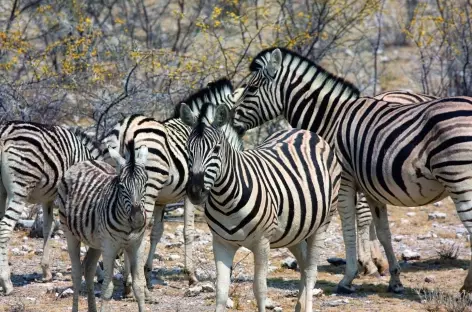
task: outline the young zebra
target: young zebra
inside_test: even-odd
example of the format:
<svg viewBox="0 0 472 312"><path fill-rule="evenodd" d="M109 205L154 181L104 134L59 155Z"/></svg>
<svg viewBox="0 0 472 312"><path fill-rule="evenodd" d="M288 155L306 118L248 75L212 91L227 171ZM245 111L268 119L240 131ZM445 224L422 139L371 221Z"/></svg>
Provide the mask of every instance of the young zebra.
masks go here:
<svg viewBox="0 0 472 312"><path fill-rule="evenodd" d="M13 229L23 211L25 203L43 203L44 220L43 225L44 243L43 254L41 263L44 280L50 280L52 276L49 265L49 240L52 231L53 213L52 209L58 183L67 169L75 163L88 159L96 159L103 156L100 146L79 130L28 122L12 121L0 125L0 170L1 174L0 185L0 285L6 295L10 294L14 290L10 278L10 271L7 254L9 243Z"/></svg>
<svg viewBox="0 0 472 312"><path fill-rule="evenodd" d="M312 311L312 292L316 280L317 264L320 250L324 244L325 233L336 207L340 175L340 167L328 144L315 134L304 130L279 131L268 137L257 149L242 151L242 143L238 135L229 124L230 107L233 103L231 83L226 80L220 80L186 100L179 110L184 123L193 128L187 142L189 155L190 173L187 195L194 204L205 203L205 217L213 235L213 248L217 272L216 311L224 311L229 289L232 260L238 248L244 246L254 253L255 268L254 291L259 311L265 311L265 302L267 290L266 280L270 248L288 247L297 259L301 269L300 291L296 311Z"/></svg>
<svg viewBox="0 0 472 312"><path fill-rule="evenodd" d="M129 141L127 161L123 158L113 149L109 149L109 153L119 166L119 175L115 168L104 162L91 160L78 163L70 168L65 174L58 188L60 222L67 238L68 250L72 265L72 275L74 290L72 310L78 312L78 301L81 282L82 270L80 258L80 243L84 243L90 247L87 252L84 261L84 266L88 303L88 311L96 311L96 306L93 281L95 270L99 257L103 252L104 274L104 280L102 286L102 304L101 311L106 311L113 292L112 276L115 257L120 250L124 249L130 261L130 267L133 280L133 288L140 312L144 311L144 282L143 259L144 245L143 235L148 218L144 203L146 186L148 180L147 171L145 167L148 151L146 146L141 146L139 150L135 152L134 141Z"/></svg>
<svg viewBox="0 0 472 312"><path fill-rule="evenodd" d="M105 144L114 149L123 155L126 151L126 142L133 139L137 148L143 145L148 146L149 154L146 167L149 177L145 201L148 212L153 211L154 222L151 234L151 246L145 267L147 287L151 288L151 275L153 259L157 243L159 242L163 232L163 217L165 204L176 202L183 198L185 194L185 188L188 178L188 155L185 145L190 129L177 118L172 118L162 122L156 120L152 118L140 115L132 115L121 120L104 140ZM184 218L185 262L185 267L188 274L189 284L197 283L192 258L192 245L194 233L194 206L185 198ZM131 290L129 276L127 270L124 277L125 285L125 296L129 295Z"/></svg>
<svg viewBox="0 0 472 312"><path fill-rule="evenodd" d="M379 238L386 252L391 274L389 290L400 293L403 289L399 278L400 270L391 245L391 236L387 217L386 204L401 206L420 206L439 200L449 195L454 201L460 218L468 231L472 233L472 194L470 190L471 178L470 165L472 161L469 154L472 147L472 119L472 98L460 97L434 100L412 105L386 102L371 98L357 98L358 91L350 84L326 71L307 59L286 50L272 49L263 52L256 57L251 66L253 74L249 85L239 99L244 103L236 109L235 118L241 121L237 124L254 126L283 113L293 126L312 129L330 142L336 141L336 150L343 166L343 175L339 204L347 257L346 274L337 289L342 292L353 292L351 284L357 272L355 222L355 191L362 191L366 194L373 216ZM472 291L472 266L461 289Z"/></svg>

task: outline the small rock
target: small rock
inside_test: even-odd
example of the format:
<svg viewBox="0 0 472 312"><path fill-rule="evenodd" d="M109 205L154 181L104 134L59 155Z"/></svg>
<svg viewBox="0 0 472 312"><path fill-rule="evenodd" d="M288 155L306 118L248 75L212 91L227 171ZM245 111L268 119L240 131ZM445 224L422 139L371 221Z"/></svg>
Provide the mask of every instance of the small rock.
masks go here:
<svg viewBox="0 0 472 312"><path fill-rule="evenodd" d="M294 269L294 271L297 267L297 262L294 258L290 257L287 257L287 258L283 260L281 266L284 268Z"/></svg>
<svg viewBox="0 0 472 312"><path fill-rule="evenodd" d="M28 252L32 250L31 247L30 247L27 245L22 245L21 248L22 251L24 251Z"/></svg>
<svg viewBox="0 0 472 312"><path fill-rule="evenodd" d="M174 240L176 238L174 234L170 233L166 233L164 236L165 239L170 240Z"/></svg>
<svg viewBox="0 0 472 312"><path fill-rule="evenodd" d="M87 250L86 247L82 246L80 249L80 253L82 254L86 254Z"/></svg>
<svg viewBox="0 0 472 312"><path fill-rule="evenodd" d="M413 217L416 216L416 213L414 212L409 212L405 214L409 217Z"/></svg>
<svg viewBox="0 0 472 312"><path fill-rule="evenodd" d="M401 219L400 222L402 224L408 224L411 222L409 220L405 219Z"/></svg>
<svg viewBox="0 0 472 312"><path fill-rule="evenodd" d="M173 255L169 255L167 258L167 260L174 261L178 260L179 258L180 260L180 256L175 254L171 254Z"/></svg>
<svg viewBox="0 0 472 312"><path fill-rule="evenodd" d="M29 239L27 238L29 237L25 236L21 239L25 242Z"/></svg>
<svg viewBox="0 0 472 312"><path fill-rule="evenodd" d="M16 247L12 249L11 248L11 253L15 256L22 256L26 254L25 252L20 250L20 249Z"/></svg>
<svg viewBox="0 0 472 312"><path fill-rule="evenodd" d="M59 298L67 298L73 295L74 291L70 288L68 288L66 289L60 293L58 294Z"/></svg>
<svg viewBox="0 0 472 312"><path fill-rule="evenodd" d="M234 307L234 304L231 298L228 298L226 304L226 308L231 309Z"/></svg>
<svg viewBox="0 0 472 312"><path fill-rule="evenodd" d="M433 213L428 214L428 220L433 220L446 219L446 213L437 212L433 212Z"/></svg>
<svg viewBox="0 0 472 312"><path fill-rule="evenodd" d="M345 259L336 257L332 257L327 259L327 262L335 266L345 265L346 263Z"/></svg>
<svg viewBox="0 0 472 312"><path fill-rule="evenodd" d="M38 256L43 254L43 249L39 248L35 250L34 253L35 255L39 255Z"/></svg>
<svg viewBox="0 0 472 312"><path fill-rule="evenodd" d="M61 272L57 272L55 275L55 278L58 279L62 279L63 278L63 274Z"/></svg>
<svg viewBox="0 0 472 312"><path fill-rule="evenodd" d="M402 259L406 261L411 260L419 260L420 258L420 254L417 252L416 252L409 250L404 250L402 254Z"/></svg>
<svg viewBox="0 0 472 312"><path fill-rule="evenodd" d="M439 202L435 202L433 205L433 206L438 207L442 206L443 202L442 204L442 201L437 201Z"/></svg>
<svg viewBox="0 0 472 312"><path fill-rule="evenodd" d="M323 290L318 288L314 288L313 291L313 296L319 297L320 296L323 294Z"/></svg>
<svg viewBox="0 0 472 312"><path fill-rule="evenodd" d="M216 278L216 273L213 269L212 271L208 270L204 270L200 268L197 268L195 271L196 276L199 281L202 281L214 279Z"/></svg>
<svg viewBox="0 0 472 312"><path fill-rule="evenodd" d="M432 232L430 232L432 237L435 238L439 237L438 236L436 233Z"/></svg>
<svg viewBox="0 0 472 312"><path fill-rule="evenodd" d="M396 235L398 236L394 236L393 240L396 242L399 242L403 240L403 236L401 235Z"/></svg>
<svg viewBox="0 0 472 312"><path fill-rule="evenodd" d="M431 233L427 233L427 234L420 235L416 238L419 240L423 240L432 238L432 237Z"/></svg>
<svg viewBox="0 0 472 312"><path fill-rule="evenodd" d="M216 291L214 285L211 283L204 283L206 284L202 284L202 290L203 292L212 293Z"/></svg>
<svg viewBox="0 0 472 312"><path fill-rule="evenodd" d="M185 215L184 214L184 208L176 208L173 213L173 215L177 217Z"/></svg>
<svg viewBox="0 0 472 312"><path fill-rule="evenodd" d="M165 248L178 248L182 247L183 243L181 242L177 242L173 243L169 243L165 244Z"/></svg>
<svg viewBox="0 0 472 312"><path fill-rule="evenodd" d="M337 300L327 301L322 304L330 307L334 307L349 303L349 299L335 299Z"/></svg>
<svg viewBox="0 0 472 312"><path fill-rule="evenodd" d="M265 306L266 308L271 310L275 308L276 306L274 302L269 298L266 298Z"/></svg>
<svg viewBox="0 0 472 312"><path fill-rule="evenodd" d="M190 288L186 291L185 296L190 297L194 297L199 295L202 291L202 286L195 286Z"/></svg>
<svg viewBox="0 0 472 312"><path fill-rule="evenodd" d="M432 276L426 276L424 281L427 283L433 283L435 280L436 279Z"/></svg>
<svg viewBox="0 0 472 312"><path fill-rule="evenodd" d="M284 310L280 307L275 307L273 311L276 312L281 312Z"/></svg>

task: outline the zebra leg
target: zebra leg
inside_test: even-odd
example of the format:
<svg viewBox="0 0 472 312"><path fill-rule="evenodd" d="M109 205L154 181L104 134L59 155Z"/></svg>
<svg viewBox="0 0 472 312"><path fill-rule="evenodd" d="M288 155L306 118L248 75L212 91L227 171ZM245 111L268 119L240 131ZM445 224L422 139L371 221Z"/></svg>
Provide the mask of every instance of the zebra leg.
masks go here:
<svg viewBox="0 0 472 312"><path fill-rule="evenodd" d="M257 303L259 312L265 312L265 308L267 293L267 282L268 264L270 249L270 243L268 239L263 238L260 242L258 242L253 246L252 250L254 254L254 286L253 290Z"/></svg>
<svg viewBox="0 0 472 312"><path fill-rule="evenodd" d="M301 277L299 284L299 291L297 304L295 310L297 312L304 311L306 298L305 300L306 295L304 291L306 286L306 276L305 263L305 259L307 259L307 244L305 240L304 240L298 244L288 247L288 248L296 259L300 269Z"/></svg>
<svg viewBox="0 0 472 312"><path fill-rule="evenodd" d="M186 196L184 203L184 227L185 257L185 270L187 275L188 281L190 286L198 283L198 279L196 278L195 271L193 255L193 245L195 233L194 220L194 215L195 209L193 205Z"/></svg>
<svg viewBox="0 0 472 312"><path fill-rule="evenodd" d="M65 235L67 240L67 244L69 256L71 260L72 272L71 271L74 292L73 295L72 312L78 312L78 305L79 295L81 287L82 271L82 267L80 259L80 241L76 239L74 235L65 227Z"/></svg>
<svg viewBox="0 0 472 312"><path fill-rule="evenodd" d="M217 276L216 289L216 312L222 312L226 310L226 304L228 297L228 293L230 284L232 264L234 256L238 248L235 246L223 241L216 236L216 234L213 234L213 250L216 267Z"/></svg>
<svg viewBox="0 0 472 312"><path fill-rule="evenodd" d="M101 307L100 311L104 312L108 311L109 303L112 297L113 291L113 285L112 281L114 266L115 259L117 254L118 254L119 248L109 241L104 241L102 247L103 254L104 276L104 280L102 284L101 301Z"/></svg>
<svg viewBox="0 0 472 312"><path fill-rule="evenodd" d="M472 242L472 192L464 192L463 190L470 189L470 180L469 183L460 187L456 186L455 188L448 188L451 197L455 204L459 217L462 222L464 226L468 231L470 235ZM459 291L462 292L472 293L472 243L471 246L471 260L468 273L466 277L463 285Z"/></svg>
<svg viewBox="0 0 472 312"><path fill-rule="evenodd" d="M381 276L384 276L388 270L388 264L384 258L384 257L380 249L380 243L378 239L374 222L371 222L370 227L370 251L371 257L374 263L377 268L378 272Z"/></svg>
<svg viewBox="0 0 472 312"><path fill-rule="evenodd" d="M53 213L53 202L43 203L43 253L41 263L43 274L43 281L50 281L52 278L52 274L50 268L50 240L54 228L52 225L54 220Z"/></svg>
<svg viewBox="0 0 472 312"><path fill-rule="evenodd" d="M357 239L356 234L355 219L356 211L356 191L355 184L352 177L344 172L342 174L341 184L338 197L338 208L341 220L343 236L346 253L346 264L345 275L338 285L337 290L338 293L351 293L355 291L352 286L352 282L356 276L358 271L357 264L357 258L356 243Z"/></svg>
<svg viewBox="0 0 472 312"><path fill-rule="evenodd" d="M88 312L97 312L96 304L94 288L94 277L97 264L101 254L101 250L92 248L89 248L83 261L84 263L84 274L86 283L86 287L88 304Z"/></svg>
<svg viewBox="0 0 472 312"><path fill-rule="evenodd" d="M390 228L389 227L387 209L386 204L384 204L368 199L372 212L373 218L377 231L378 237L385 251L389 265L389 269L391 276L389 283L388 291L396 293L402 293L404 288L400 280L400 272L401 270L396 259L392 244Z"/></svg>
<svg viewBox="0 0 472 312"><path fill-rule="evenodd" d="M307 240L307 252L304 269L306 278L305 283L305 289L306 293L305 298L305 309L301 311L311 312L313 309L313 289L316 283L317 277L317 265L319 261L320 256L320 252L324 249L326 236L326 232L329 225L329 222L323 225L318 229L314 235L310 236Z"/></svg>
<svg viewBox="0 0 472 312"><path fill-rule="evenodd" d="M126 250L130 264L131 273L132 277L132 284L133 290L138 306L139 312L144 312L145 294L145 280L143 266L143 257L142 255L145 249L145 240L142 236L141 240L137 241L128 248Z"/></svg>
<svg viewBox="0 0 472 312"><path fill-rule="evenodd" d="M165 206L161 205L155 205L153 213L153 217L154 221L151 232L151 244L146 263L144 267L146 283L148 289L152 289L152 283L151 278L153 261L156 247L162 236L164 228L163 223L163 219L165 210Z"/></svg>
<svg viewBox="0 0 472 312"><path fill-rule="evenodd" d="M132 298L132 292L131 294L132 286L132 279L130 273L130 260L126 251L124 254L124 266L123 279L124 285L123 298Z"/></svg>
<svg viewBox="0 0 472 312"><path fill-rule="evenodd" d="M13 290L13 285L10 278L10 268L8 262L8 250L9 244L13 230L23 210L24 204L22 200L16 196L14 197L9 194L7 195L6 206L7 208L3 217L0 221L0 285L3 289L4 295L9 295Z"/></svg>
<svg viewBox="0 0 472 312"><path fill-rule="evenodd" d="M371 257L371 250L369 230L372 223L372 216L368 205L365 197L363 193L357 193L357 197L356 216L357 220L358 240L359 245L358 252L358 260L362 269L363 274L368 275L378 274L377 269Z"/></svg>

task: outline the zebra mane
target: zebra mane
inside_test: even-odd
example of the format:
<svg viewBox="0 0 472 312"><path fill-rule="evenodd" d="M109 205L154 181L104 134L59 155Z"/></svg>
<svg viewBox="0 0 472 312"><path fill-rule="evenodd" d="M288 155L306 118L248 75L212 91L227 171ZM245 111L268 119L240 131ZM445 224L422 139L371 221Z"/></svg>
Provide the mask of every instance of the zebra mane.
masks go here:
<svg viewBox="0 0 472 312"><path fill-rule="evenodd" d="M297 58L315 68L323 75L333 80L334 83L338 83L351 89L353 93L359 97L360 93L359 89L350 82L328 71L322 67L306 57L299 54L298 53L283 47L273 47L260 51L250 64L249 68L251 72L257 71L261 69L268 64L268 62L271 52L278 48L282 53L282 57L285 58L287 54L293 58Z"/></svg>
<svg viewBox="0 0 472 312"><path fill-rule="evenodd" d="M216 106L221 105L227 105L230 110L234 104L233 97L233 87L231 81L225 78L223 78L210 83L204 88L195 93L182 102L189 106L192 111L197 117L196 127L195 127L197 134L203 134L204 129L209 126L214 119ZM232 122L229 122L221 128L227 141L237 150L242 150L242 141L236 130L232 127Z"/></svg>

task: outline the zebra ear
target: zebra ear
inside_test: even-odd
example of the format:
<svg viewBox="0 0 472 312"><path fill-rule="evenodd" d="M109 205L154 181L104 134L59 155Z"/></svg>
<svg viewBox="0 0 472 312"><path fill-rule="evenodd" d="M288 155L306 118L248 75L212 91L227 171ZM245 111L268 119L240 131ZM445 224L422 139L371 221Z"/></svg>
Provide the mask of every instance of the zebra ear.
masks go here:
<svg viewBox="0 0 472 312"><path fill-rule="evenodd" d="M197 116L193 113L190 107L185 103L181 103L180 108L180 117L183 123L187 125L187 126L194 127L196 123L197 119Z"/></svg>
<svg viewBox="0 0 472 312"><path fill-rule="evenodd" d="M266 68L269 75L271 76L275 76L279 69L280 69L282 61L282 55L281 50L277 48L271 52L270 58Z"/></svg>
<svg viewBox="0 0 472 312"><path fill-rule="evenodd" d="M140 164L145 165L147 160L148 154L148 150L147 146L143 145L142 145L138 151L136 151L136 162Z"/></svg>
<svg viewBox="0 0 472 312"><path fill-rule="evenodd" d="M218 105L215 112L215 117L212 123L213 127L219 128L226 124L229 121L230 117L230 113L231 115L229 108L225 105L221 104L223 105Z"/></svg>
<svg viewBox="0 0 472 312"><path fill-rule="evenodd" d="M108 151L111 157L118 165L122 167L126 164L126 160L120 155L120 153L113 148L108 145L108 147L107 145Z"/></svg>
<svg viewBox="0 0 472 312"><path fill-rule="evenodd" d="M233 97L233 103L237 103L238 101L241 97L246 88L247 87L243 86L239 88L238 88L234 91L232 95Z"/></svg>

